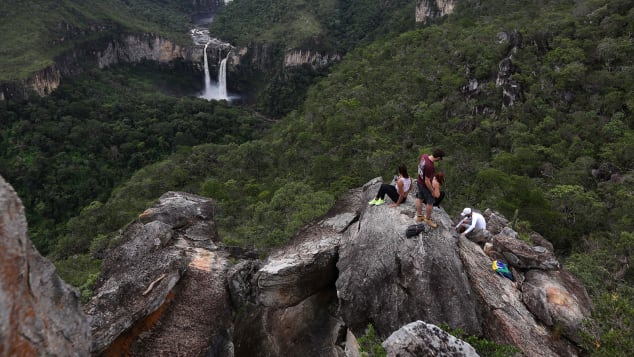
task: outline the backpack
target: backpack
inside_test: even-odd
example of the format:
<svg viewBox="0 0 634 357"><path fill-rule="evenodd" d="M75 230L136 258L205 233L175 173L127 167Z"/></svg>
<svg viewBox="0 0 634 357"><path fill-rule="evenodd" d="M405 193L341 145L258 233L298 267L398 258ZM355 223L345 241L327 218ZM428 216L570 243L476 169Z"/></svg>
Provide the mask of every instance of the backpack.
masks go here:
<svg viewBox="0 0 634 357"><path fill-rule="evenodd" d="M430 228L427 224L423 223L421 223L417 224L409 225L406 229L405 234L407 238L410 238L418 235L421 233L425 233L429 232Z"/></svg>

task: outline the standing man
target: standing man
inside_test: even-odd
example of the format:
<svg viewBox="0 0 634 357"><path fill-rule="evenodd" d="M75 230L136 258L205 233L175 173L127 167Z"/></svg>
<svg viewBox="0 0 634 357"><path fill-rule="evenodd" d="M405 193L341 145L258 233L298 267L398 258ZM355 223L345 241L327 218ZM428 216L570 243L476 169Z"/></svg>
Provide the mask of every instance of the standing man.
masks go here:
<svg viewBox="0 0 634 357"><path fill-rule="evenodd" d="M444 151L441 149L434 149L432 155L423 154L420 158L418 166L418 176L417 183L418 189L416 205L417 222L424 222L433 228L437 227L436 223L432 221L431 216L434 203L437 198L432 194L433 190L432 182L435 172L434 162L442 160L445 155ZM422 208L423 198L426 204L425 212L425 216L422 215Z"/></svg>
<svg viewBox="0 0 634 357"><path fill-rule="evenodd" d="M462 235L466 237L470 240L479 243L485 242L489 236L489 234L486 228L486 223L485 219L482 214L477 212L473 212L472 209L467 207L462 211L461 215L463 218L456 226L456 230Z"/></svg>

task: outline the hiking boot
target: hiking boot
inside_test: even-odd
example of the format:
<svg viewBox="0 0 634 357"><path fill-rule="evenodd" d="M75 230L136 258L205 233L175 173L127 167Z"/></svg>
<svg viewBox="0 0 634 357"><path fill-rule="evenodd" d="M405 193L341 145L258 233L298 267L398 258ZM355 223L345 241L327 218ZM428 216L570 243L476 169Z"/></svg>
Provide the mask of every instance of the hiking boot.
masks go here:
<svg viewBox="0 0 634 357"><path fill-rule="evenodd" d="M381 205L385 203L385 200L383 199L379 199L373 204L376 206Z"/></svg>
<svg viewBox="0 0 634 357"><path fill-rule="evenodd" d="M376 204L378 200L375 198L373 199L370 201L369 200L369 205L374 205Z"/></svg>
<svg viewBox="0 0 634 357"><path fill-rule="evenodd" d="M433 228L437 228L438 225L433 221L432 220L425 217L424 216L423 220L426 224Z"/></svg>
<svg viewBox="0 0 634 357"><path fill-rule="evenodd" d="M420 215L419 214L416 218L416 222L420 223L424 221L424 216Z"/></svg>

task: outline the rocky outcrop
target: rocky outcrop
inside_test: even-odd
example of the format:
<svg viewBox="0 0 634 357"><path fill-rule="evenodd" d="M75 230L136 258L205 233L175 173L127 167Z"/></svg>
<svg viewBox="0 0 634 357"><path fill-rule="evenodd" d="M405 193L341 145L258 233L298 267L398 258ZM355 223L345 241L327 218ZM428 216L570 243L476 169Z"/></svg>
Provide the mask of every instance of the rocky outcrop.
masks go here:
<svg viewBox="0 0 634 357"><path fill-rule="evenodd" d="M493 237L492 241L494 249L504 257L502 258L514 267L522 269L559 270L561 265L554 255L552 251L540 246L532 246L518 238L516 233L509 228L504 228L501 232Z"/></svg>
<svg viewBox="0 0 634 357"><path fill-rule="evenodd" d="M518 234L506 226L492 238L492 246L488 251L489 257L474 243L464 238L460 238L460 255L468 271L475 293L487 308L483 310L484 335L495 342L517 346L527 355L552 356L575 356L579 354L576 344L582 321L590 317L592 304L585 290L578 280L564 270L549 250L540 246L532 246L518 238ZM491 273L491 259L502 259L511 266L516 282ZM549 330L558 325L568 339L557 338L558 332Z"/></svg>
<svg viewBox="0 0 634 357"><path fill-rule="evenodd" d="M431 20L435 18L444 16L453 13L455 5L455 0L418 0L416 8L415 15L416 23L420 23L424 24Z"/></svg>
<svg viewBox="0 0 634 357"><path fill-rule="evenodd" d="M498 43L507 43L507 56L500 61L498 73L496 81L496 86L502 88L503 94L503 106L511 106L516 102L521 99L522 91L520 84L511 78L512 74L516 71L512 60L513 56L519 49L522 45L523 40L521 34L517 29L510 32L500 32L497 37Z"/></svg>
<svg viewBox="0 0 634 357"><path fill-rule="evenodd" d="M141 214L138 222L131 224L123 234L122 243L110 253L104 262L102 275L96 287L94 296L85 308L92 318L93 352L122 355L156 355L161 354L200 355L210 350L232 350L227 330L230 325L231 313L229 294L225 287L226 273L230 265L227 254L216 252L217 235L213 221L215 204L209 199L186 193L168 192L161 197L156 205Z"/></svg>
<svg viewBox="0 0 634 357"><path fill-rule="evenodd" d="M592 303L585 289L572 274L565 270L547 271L532 269L527 272L522 287L522 300L534 316L547 326L561 328L562 334L577 344L581 343L580 333L583 321L591 315Z"/></svg>
<svg viewBox="0 0 634 357"><path fill-rule="evenodd" d="M473 347L467 343L454 337L435 326L421 321L416 321L404 326L390 335L382 344L386 351L388 356L410 357L431 356L453 356L478 357L479 355Z"/></svg>
<svg viewBox="0 0 634 357"><path fill-rule="evenodd" d="M87 316L82 311L77 292L58 277L54 265L42 257L32 245L27 235L27 225L22 204L12 187L0 176L0 356L87 356L90 348L90 334Z"/></svg>
<svg viewBox="0 0 634 357"><path fill-rule="evenodd" d="M325 216L309 225L297 234L294 243L272 253L256 272L248 265L242 271L249 270L251 274L236 274L229 285L241 288L232 290L232 296L242 297L238 300L234 300L234 306L246 306L246 313L236 321L235 335L234 339L236 356L249 356L342 356L346 348L346 330L344 321L337 315L338 301L334 284L337 278L336 263L338 259L338 248L342 233L358 217L359 197L356 190L346 196Z"/></svg>
<svg viewBox="0 0 634 357"><path fill-rule="evenodd" d="M340 54L334 54L322 53L310 50L293 49L286 51L284 59L284 67L294 67L301 66L305 64L309 65L314 68L325 67L334 62L342 60Z"/></svg>
<svg viewBox="0 0 634 357"><path fill-rule="evenodd" d="M262 260L251 252L224 246L216 232L214 200L181 192L168 192L125 229L118 246L108 253L94 295L85 308L91 318L92 350L93 355L274 356L359 356L357 339L371 323L390 355L477 355L469 345L442 332L435 326L446 325L496 342L516 346L526 356L577 356L581 322L591 315L592 304L582 285L558 263L542 236L534 238L543 245L525 243L498 212L487 210L492 236L485 249L452 231L454 224L442 208L434 208L433 217L439 228L429 229L408 240L404 229L414 221L414 196L397 208L367 205L383 181L379 177L343 196L327 214L302 228L291 241ZM38 286L38 277L51 275L29 263L30 283L8 285L1 279L0 304L15 292ZM28 343L61 334L61 329L25 330L28 340L0 335L9 351ZM491 268L492 259L502 259L513 269L514 282L495 273ZM81 321L69 320L65 342L81 334ZM24 303L6 307L18 311L32 311L27 295ZM11 261L10 267L26 265L8 256L3 246L1 262ZM8 220L18 217L12 203L2 218ZM9 234L5 227L26 227L19 221L0 225ZM57 316L56 310L41 313L47 320ZM87 353L90 338L78 339ZM26 276L5 268L5 276ZM62 281L41 287L54 290ZM9 320L0 320L4 331ZM45 326L57 326L47 321Z"/></svg>
<svg viewBox="0 0 634 357"><path fill-rule="evenodd" d="M438 229L412 239L407 239L404 234L406 227L413 223L415 209L412 198L398 209L382 206L366 206L357 224L346 232L341 244L338 263L339 277L336 284L340 301L340 310L343 318L355 334L361 333L371 322L380 336L385 337L409 322L420 320L435 324L445 323L454 328L460 328L472 334L480 334L481 326L477 302L471 289L468 277L460 259L455 238L451 231L453 224L446 213L441 209L435 208L434 217L439 225ZM378 191L381 181L375 179L364 186L363 201L368 202Z"/></svg>

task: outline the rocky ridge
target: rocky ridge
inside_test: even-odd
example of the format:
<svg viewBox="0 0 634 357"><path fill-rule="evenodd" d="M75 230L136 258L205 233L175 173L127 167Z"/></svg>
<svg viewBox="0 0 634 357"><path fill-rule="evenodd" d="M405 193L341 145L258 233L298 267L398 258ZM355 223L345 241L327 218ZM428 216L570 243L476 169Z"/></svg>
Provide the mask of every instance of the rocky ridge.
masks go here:
<svg viewBox="0 0 634 357"><path fill-rule="evenodd" d="M205 356L358 356L356 337L362 335L369 324L373 325L390 356L414 356L423 353L472 356L477 354L469 345L442 332L435 325L445 324L497 342L516 346L525 356L577 356L581 322L591 314L592 304L581 284L560 265L545 238L534 233L532 244L520 240L505 218L493 211L485 211L491 235L490 241L475 243L454 233L452 220L443 209L434 209L433 216L439 227L409 239L404 234L406 226L412 224L415 210L413 197L398 208L366 205L383 181L377 178L343 196L326 215L305 226L288 244L273 251L263 260L252 252L224 246L215 231L213 199L180 192L169 192L124 230L121 244L108 254L93 298L85 307L89 319L75 305L78 320L73 326L91 326L91 338L78 334L68 336L68 340L91 349L93 355L108 354ZM503 259L511 266L515 282L498 275L491 268L491 259ZM14 321L10 328L25 328L29 321ZM36 351L48 351L47 343L34 346Z"/></svg>

